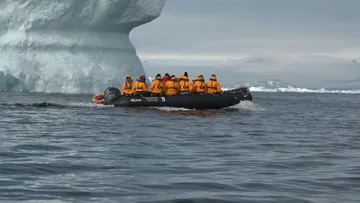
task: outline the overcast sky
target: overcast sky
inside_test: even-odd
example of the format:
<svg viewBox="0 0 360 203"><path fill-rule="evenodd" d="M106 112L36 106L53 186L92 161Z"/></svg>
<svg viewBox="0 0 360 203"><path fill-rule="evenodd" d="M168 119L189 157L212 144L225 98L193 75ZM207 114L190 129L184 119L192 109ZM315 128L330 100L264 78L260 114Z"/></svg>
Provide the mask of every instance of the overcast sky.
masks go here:
<svg viewBox="0 0 360 203"><path fill-rule="evenodd" d="M174 59L184 60L197 59L203 61L216 59L223 60L248 56L288 56L295 57L299 55L326 55L340 57L345 59L360 58L360 0L234 0L167 0L160 17L150 23L137 28L131 32L131 39L137 50L138 54L142 60L148 60L155 59L159 60Z"/></svg>
<svg viewBox="0 0 360 203"><path fill-rule="evenodd" d="M142 61L148 61L143 65L148 73L155 74L158 63L165 64L165 70L169 69L175 72L180 72L184 69L198 71L194 74L201 72L198 65L207 64L219 68L213 72L228 74L220 77L222 81L243 77L239 81L277 79L303 86L323 87L332 85L338 87L340 83L325 83L321 81L351 81L359 78L360 72L360 0L167 0L160 17L149 23L135 29L131 33L130 37ZM359 59L359 64L349 61ZM226 68L226 64L230 66L231 71ZM183 65L191 65L183 69ZM355 87L352 83L348 87ZM225 65L220 63L226 61Z"/></svg>

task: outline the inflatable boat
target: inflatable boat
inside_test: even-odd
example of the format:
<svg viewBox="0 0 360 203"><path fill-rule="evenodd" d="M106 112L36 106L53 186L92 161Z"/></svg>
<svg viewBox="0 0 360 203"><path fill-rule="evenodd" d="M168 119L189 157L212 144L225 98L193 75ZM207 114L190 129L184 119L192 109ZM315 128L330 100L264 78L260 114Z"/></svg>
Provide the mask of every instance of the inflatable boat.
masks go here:
<svg viewBox="0 0 360 203"><path fill-rule="evenodd" d="M99 103L106 105L113 105L117 107L174 107L192 109L218 109L235 105L245 100L252 101L252 96L248 88L244 87L239 88L225 91L223 94L195 94L197 95L189 94L185 95L163 96L156 96L151 94L151 92L146 92L140 95L134 96L127 96L121 95L120 90L114 87L109 87L103 93L95 95L93 99L94 102L99 101Z"/></svg>

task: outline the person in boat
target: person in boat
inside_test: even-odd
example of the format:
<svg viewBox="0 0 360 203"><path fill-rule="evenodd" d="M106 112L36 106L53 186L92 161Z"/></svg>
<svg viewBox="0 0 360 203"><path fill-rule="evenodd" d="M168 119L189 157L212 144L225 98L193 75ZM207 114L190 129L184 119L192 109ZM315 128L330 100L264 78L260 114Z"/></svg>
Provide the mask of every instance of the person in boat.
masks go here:
<svg viewBox="0 0 360 203"><path fill-rule="evenodd" d="M218 82L215 74L212 74L208 82L206 83L207 87L207 93L210 94L222 94L223 92L223 90L222 90L219 82Z"/></svg>
<svg viewBox="0 0 360 203"><path fill-rule="evenodd" d="M183 72L185 73L183 75L179 75L177 78L179 83L180 82L180 78L181 80L182 76L186 76L188 79L188 75L187 72Z"/></svg>
<svg viewBox="0 0 360 203"><path fill-rule="evenodd" d="M193 81L193 94L203 94L207 93L207 88L204 77L202 76L204 75L200 75L196 77L195 77Z"/></svg>
<svg viewBox="0 0 360 203"><path fill-rule="evenodd" d="M160 74L157 74L150 87L151 92L153 96L161 96L163 94L164 82Z"/></svg>
<svg viewBox="0 0 360 203"><path fill-rule="evenodd" d="M180 85L179 91L180 95L186 95L191 94L193 86L193 84L189 81L188 77L184 74L183 76L179 76L179 87Z"/></svg>
<svg viewBox="0 0 360 203"><path fill-rule="evenodd" d="M137 95L141 95L148 91L148 87L146 83L146 80L144 75L141 75L133 85L132 88L133 91L135 96Z"/></svg>
<svg viewBox="0 0 360 203"><path fill-rule="evenodd" d="M163 80L164 84L172 78L170 77L169 73L165 73L164 78L163 76Z"/></svg>
<svg viewBox="0 0 360 203"><path fill-rule="evenodd" d="M163 91L165 95L169 96L178 94L179 92L180 86L179 88L179 83L178 83L176 78L175 75L172 75L170 80L165 83L164 86Z"/></svg>
<svg viewBox="0 0 360 203"><path fill-rule="evenodd" d="M126 78L126 79L122 86L121 91L121 95L125 95L129 96L133 94L133 88L132 90L133 83L133 79L132 81L131 75L127 75Z"/></svg>

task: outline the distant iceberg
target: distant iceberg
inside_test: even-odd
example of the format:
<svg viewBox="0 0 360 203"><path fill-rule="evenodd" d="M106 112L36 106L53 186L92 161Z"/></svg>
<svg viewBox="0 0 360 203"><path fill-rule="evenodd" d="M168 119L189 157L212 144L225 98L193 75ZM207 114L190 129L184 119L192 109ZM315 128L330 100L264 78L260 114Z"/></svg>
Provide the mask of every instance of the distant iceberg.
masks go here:
<svg viewBox="0 0 360 203"><path fill-rule="evenodd" d="M275 80L270 80L256 81L245 83L244 86L248 87L251 92L282 92L303 93L327 93L348 94L360 94L360 89L351 89L347 90L343 89L335 89L331 90L323 88L313 89L299 87L279 80L273 79Z"/></svg>
<svg viewBox="0 0 360 203"><path fill-rule="evenodd" d="M165 0L58 0L29 0L25 1L3 0L0 6L0 88L10 91L76 93L95 93L102 92L107 86L115 86L120 87L120 83L127 73L136 77L145 72L133 46L129 39L129 34L133 28L149 22L160 16ZM12 81L2 81L7 79ZM10 86L3 85L10 84Z"/></svg>

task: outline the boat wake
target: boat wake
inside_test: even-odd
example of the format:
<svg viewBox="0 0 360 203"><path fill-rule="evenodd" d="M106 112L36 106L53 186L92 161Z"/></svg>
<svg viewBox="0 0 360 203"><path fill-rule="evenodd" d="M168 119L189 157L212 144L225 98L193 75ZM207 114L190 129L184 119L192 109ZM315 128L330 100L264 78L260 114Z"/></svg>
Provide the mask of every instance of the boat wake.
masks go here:
<svg viewBox="0 0 360 203"><path fill-rule="evenodd" d="M205 198L189 198L185 199L177 199L154 201L146 201L136 202L139 203L156 203L154 202L161 203L235 203L235 202L228 200L223 199Z"/></svg>
<svg viewBox="0 0 360 203"><path fill-rule="evenodd" d="M78 102L80 103L74 102L73 103L69 103L66 105L72 107L76 107L83 108L81 107L88 108L111 108L115 106L111 105L107 105L92 103L84 103Z"/></svg>
<svg viewBox="0 0 360 203"><path fill-rule="evenodd" d="M182 111L186 112L191 111L195 111L195 109L178 108L176 107L149 107L149 108L158 110L168 112L182 112Z"/></svg>
<svg viewBox="0 0 360 203"><path fill-rule="evenodd" d="M15 108L24 107L39 107L44 108L42 107L57 108L105 108L114 107L111 105L107 105L109 106L99 104L91 103L80 103L82 102L76 103L77 102L72 103L68 103L62 104L58 103L46 102L41 102L37 103L0 103L0 107L17 107Z"/></svg>
<svg viewBox="0 0 360 203"><path fill-rule="evenodd" d="M150 108L152 113L156 113L163 114L181 116L209 117L213 117L217 115L217 113L232 112L241 112L245 113L252 112L261 112L266 111L266 109L250 101L242 101L239 104L225 108L216 110L214 109L204 109L200 110L194 109L179 108L173 107L148 107Z"/></svg>
<svg viewBox="0 0 360 203"><path fill-rule="evenodd" d="M262 107L258 106L260 105L255 104L251 101L241 101L239 104L225 108L226 109L236 110L243 111L262 112L267 110L266 109Z"/></svg>

